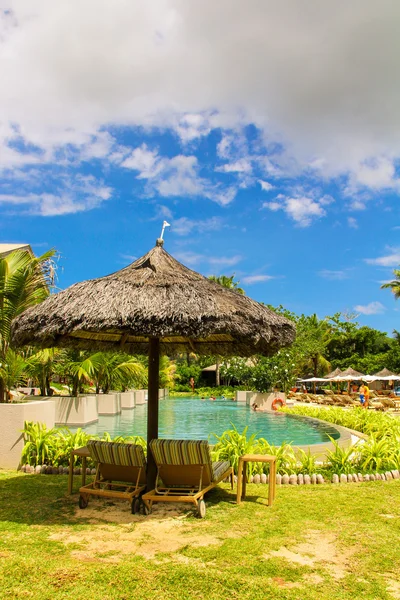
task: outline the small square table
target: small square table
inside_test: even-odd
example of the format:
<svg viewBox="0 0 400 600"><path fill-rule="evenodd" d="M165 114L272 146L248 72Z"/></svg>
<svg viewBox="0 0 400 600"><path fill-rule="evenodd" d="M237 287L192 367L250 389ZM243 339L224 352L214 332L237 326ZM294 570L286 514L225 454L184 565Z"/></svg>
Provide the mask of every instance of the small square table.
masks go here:
<svg viewBox="0 0 400 600"><path fill-rule="evenodd" d="M269 473L268 506L271 506L275 498L276 484L276 456L272 455L246 454L239 458L237 482L237 504L240 504L241 501L245 499L246 491L246 462L255 462L270 463Z"/></svg>
<svg viewBox="0 0 400 600"><path fill-rule="evenodd" d="M68 494L71 495L73 490L73 474L74 456L82 457L82 486L84 486L86 482L86 459L91 455L88 449L85 445L85 447L78 448L71 451L70 456L69 468L68 483Z"/></svg>

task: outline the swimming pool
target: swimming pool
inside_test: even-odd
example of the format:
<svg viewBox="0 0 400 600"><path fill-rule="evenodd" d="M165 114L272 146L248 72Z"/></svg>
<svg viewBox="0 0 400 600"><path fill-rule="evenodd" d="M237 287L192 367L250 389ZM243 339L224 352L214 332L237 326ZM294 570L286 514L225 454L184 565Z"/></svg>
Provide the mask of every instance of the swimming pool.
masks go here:
<svg viewBox="0 0 400 600"><path fill-rule="evenodd" d="M264 437L271 443L277 445L287 442L297 445L321 444L329 441L329 436L337 440L341 435L334 426L305 418L292 416L281 413L272 413L254 412L246 404L220 399L214 401L191 398L168 397L159 401L159 437L177 439L209 439L213 444L216 440L212 433L220 435L226 430L232 428L232 423L240 432L248 425L248 435L256 433L258 437ZM106 431L113 437L120 435L138 435L146 438L147 416L147 403L130 410L123 410L121 414L113 416L99 416L99 421L84 428L88 433L101 435Z"/></svg>

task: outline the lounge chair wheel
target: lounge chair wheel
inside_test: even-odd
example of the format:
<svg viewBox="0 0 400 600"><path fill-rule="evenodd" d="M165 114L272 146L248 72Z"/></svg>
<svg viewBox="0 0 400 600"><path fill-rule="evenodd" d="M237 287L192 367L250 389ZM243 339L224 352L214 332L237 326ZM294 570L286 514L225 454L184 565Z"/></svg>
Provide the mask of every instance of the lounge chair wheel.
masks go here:
<svg viewBox="0 0 400 600"><path fill-rule="evenodd" d="M81 509L85 509L88 505L88 500L84 497L81 495L80 494L79 501L79 508Z"/></svg>
<svg viewBox="0 0 400 600"><path fill-rule="evenodd" d="M201 498L198 502L197 506L198 514L199 518L204 518L206 514L206 508L205 501L202 499Z"/></svg>
<svg viewBox="0 0 400 600"><path fill-rule="evenodd" d="M132 514L137 514L140 512L141 502L140 498L136 497L138 498L134 498L131 505L131 510Z"/></svg>

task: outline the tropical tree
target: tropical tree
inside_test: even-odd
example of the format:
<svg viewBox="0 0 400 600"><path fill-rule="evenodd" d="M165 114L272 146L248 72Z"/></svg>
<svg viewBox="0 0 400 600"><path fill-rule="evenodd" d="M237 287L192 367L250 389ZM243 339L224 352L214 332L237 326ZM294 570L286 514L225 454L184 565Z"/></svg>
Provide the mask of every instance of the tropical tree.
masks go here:
<svg viewBox="0 0 400 600"><path fill-rule="evenodd" d="M218 276L211 275L209 278L210 280L215 282L221 285L226 288L231 289L243 295L245 295L245 293L243 289L239 287L239 281L235 281L234 276L235 278L235 274L233 274L233 275L229 277L224 275Z"/></svg>
<svg viewBox="0 0 400 600"><path fill-rule="evenodd" d="M57 362L65 355L65 351L55 348L41 349L27 358L25 364L25 373L37 383L40 388L42 396L48 395L52 395L51 382L52 377L57 368Z"/></svg>
<svg viewBox="0 0 400 600"><path fill-rule="evenodd" d="M391 289L391 290L395 297L395 299L399 299L400 297L400 269L394 269L393 272L395 279L389 282L385 283L381 285L381 289L385 289L386 288Z"/></svg>
<svg viewBox="0 0 400 600"><path fill-rule="evenodd" d="M170 389L174 387L175 380L176 366L175 362L171 360L165 356L160 357L159 378L159 384L160 388L168 388Z"/></svg>
<svg viewBox="0 0 400 600"><path fill-rule="evenodd" d="M308 316L302 315L298 318L296 325L297 334L294 346L301 361L304 365L304 369L311 368L313 376L316 377L322 373L328 373L330 366L330 362L325 358L326 349L330 339L331 329L327 321L318 319L316 313Z"/></svg>
<svg viewBox="0 0 400 600"><path fill-rule="evenodd" d="M83 384L93 382L97 393L101 390L106 393L113 389L124 391L130 387L137 387L147 385L147 373L144 365L134 357L121 353L114 353L98 352L92 355L86 353L82 353L68 364L68 371L72 380L72 395L76 395L82 388Z"/></svg>
<svg viewBox="0 0 400 600"><path fill-rule="evenodd" d="M5 388L8 393L12 388L24 384L26 380L26 362L23 356L15 351L11 348L8 348L6 352L4 363L0 367L0 378L3 380Z"/></svg>
<svg viewBox="0 0 400 600"><path fill-rule="evenodd" d="M7 384L5 377L7 369L7 356L10 356L11 326L12 320L28 308L43 301L50 293L49 288L51 284L54 271L53 267L52 258L55 254L54 250L49 251L39 257L35 257L25 250L17 250L5 256L0 257L0 402L4 401Z"/></svg>
<svg viewBox="0 0 400 600"><path fill-rule="evenodd" d="M245 293L243 289L239 287L239 281L234 281L235 274L229 277L224 275L218 276L210 275L209 279L221 285L226 288L231 289L235 291L240 294L245 295ZM216 356L216 387L220 386L220 356Z"/></svg>

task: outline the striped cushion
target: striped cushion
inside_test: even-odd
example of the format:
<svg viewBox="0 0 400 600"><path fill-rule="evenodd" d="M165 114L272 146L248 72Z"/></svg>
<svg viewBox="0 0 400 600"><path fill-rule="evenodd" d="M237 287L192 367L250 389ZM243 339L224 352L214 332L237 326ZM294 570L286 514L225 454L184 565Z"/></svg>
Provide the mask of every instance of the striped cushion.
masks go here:
<svg viewBox="0 0 400 600"><path fill-rule="evenodd" d="M101 441L95 440L89 440L87 446L92 457L95 462L123 466L145 467L146 462L143 449L140 445Z"/></svg>
<svg viewBox="0 0 400 600"><path fill-rule="evenodd" d="M219 462L215 462L212 464L213 474L213 481L219 481L224 473L229 469L231 465L230 465L229 461L217 461Z"/></svg>
<svg viewBox="0 0 400 600"><path fill-rule="evenodd" d="M157 465L207 465L211 481L217 481L220 475L224 473L230 466L229 462L223 461L212 463L208 441L202 440L179 440L155 439L150 442L151 450Z"/></svg>

